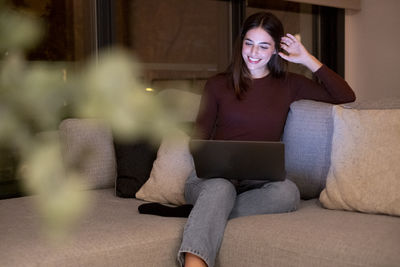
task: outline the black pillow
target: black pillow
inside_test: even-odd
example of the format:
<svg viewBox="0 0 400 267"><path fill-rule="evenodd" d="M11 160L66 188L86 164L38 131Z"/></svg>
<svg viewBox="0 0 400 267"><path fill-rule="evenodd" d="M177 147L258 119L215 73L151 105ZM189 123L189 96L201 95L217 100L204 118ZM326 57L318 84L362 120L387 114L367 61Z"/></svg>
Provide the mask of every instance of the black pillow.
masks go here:
<svg viewBox="0 0 400 267"><path fill-rule="evenodd" d="M130 142L120 142L114 141L114 145L116 157L117 170L116 189L116 195L120 197L129 198L134 198L136 193L149 178L153 164L157 156L157 152L161 143L161 140L152 143L147 140L143 139L141 140L137 140ZM194 122L182 122L177 125L189 135L190 135L194 126Z"/></svg>
<svg viewBox="0 0 400 267"><path fill-rule="evenodd" d="M116 156L117 169L116 190L116 195L120 197L130 198L134 198L136 193L149 178L153 163L156 158L159 144L154 144L144 140L138 140L129 143L125 142L118 142L114 141L114 145Z"/></svg>

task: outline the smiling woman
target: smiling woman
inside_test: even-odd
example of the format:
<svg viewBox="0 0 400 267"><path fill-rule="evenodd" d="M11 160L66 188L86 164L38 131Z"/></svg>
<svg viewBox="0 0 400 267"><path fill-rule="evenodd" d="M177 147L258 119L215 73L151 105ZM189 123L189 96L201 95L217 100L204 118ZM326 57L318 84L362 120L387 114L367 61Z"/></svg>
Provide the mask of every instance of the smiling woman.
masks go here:
<svg viewBox="0 0 400 267"><path fill-rule="evenodd" d="M311 55L302 44L291 34L284 35L283 25L274 14L267 12L258 12L248 17L244 23L233 53L231 64L227 71L210 78L205 86L192 138L237 141L280 141L291 103L301 99L307 99L332 103L341 103L354 101L355 97L352 90L343 79ZM234 218L251 215L292 212L297 209L299 202L299 192L295 184L288 179L280 182L262 180L252 183L248 180L241 181L231 180L222 175L212 179L202 179L195 170L189 176L185 185L185 199L188 204L192 204L193 208L186 223L178 258L183 266L214 266L227 221ZM323 82L320 84L300 75L285 71L285 61L301 64L315 74Z"/></svg>

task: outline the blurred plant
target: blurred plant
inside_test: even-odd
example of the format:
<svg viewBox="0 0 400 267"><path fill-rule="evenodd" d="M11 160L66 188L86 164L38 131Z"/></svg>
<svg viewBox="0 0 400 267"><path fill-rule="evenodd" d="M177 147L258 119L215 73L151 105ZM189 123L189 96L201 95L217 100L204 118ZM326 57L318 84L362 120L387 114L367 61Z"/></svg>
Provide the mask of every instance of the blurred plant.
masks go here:
<svg viewBox="0 0 400 267"><path fill-rule="evenodd" d="M82 190L81 174L74 170L66 169L61 156L61 147L58 136L54 132L67 112L70 117L100 118L110 125L116 138L130 138L144 135L150 138L162 136L171 129L173 125L171 117L154 96L145 91L145 87L138 78L139 69L129 53L119 50L110 51L88 62L81 72L69 75L66 82L56 63L42 62L29 62L24 59L24 52L38 42L41 32L40 24L35 20L17 13L9 8L0 0L0 146L10 148L20 156L22 180L24 186L30 193L38 195L35 199L39 211L44 219L46 231L53 237L64 237L68 232L69 228L86 209L90 202L86 191Z"/></svg>

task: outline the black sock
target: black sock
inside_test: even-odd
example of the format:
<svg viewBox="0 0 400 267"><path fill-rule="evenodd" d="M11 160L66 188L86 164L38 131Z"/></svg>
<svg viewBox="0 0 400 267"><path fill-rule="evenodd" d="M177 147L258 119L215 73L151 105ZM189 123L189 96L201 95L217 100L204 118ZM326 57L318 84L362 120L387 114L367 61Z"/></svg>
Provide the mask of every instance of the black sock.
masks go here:
<svg viewBox="0 0 400 267"><path fill-rule="evenodd" d="M141 214L149 214L162 216L167 217L188 217L193 207L193 205L187 204L175 207L166 206L159 203L147 203L139 206L138 209Z"/></svg>

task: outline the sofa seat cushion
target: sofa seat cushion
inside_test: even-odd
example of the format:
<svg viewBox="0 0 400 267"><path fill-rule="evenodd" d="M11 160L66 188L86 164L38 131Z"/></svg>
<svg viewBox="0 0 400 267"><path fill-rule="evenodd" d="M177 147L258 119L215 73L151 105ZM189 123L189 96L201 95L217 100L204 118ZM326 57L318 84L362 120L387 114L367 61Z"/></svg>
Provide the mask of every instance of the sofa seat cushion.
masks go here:
<svg viewBox="0 0 400 267"><path fill-rule="evenodd" d="M226 229L217 266L308 266L361 266L398 266L400 259L400 218L383 215L371 215L354 212L334 211L322 208L318 200L313 199L302 202L298 211L293 213L265 215L237 218L230 221Z"/></svg>
<svg viewBox="0 0 400 267"><path fill-rule="evenodd" d="M136 199L122 198L115 197L114 189L104 189L88 191L93 201L92 210L80 221L75 230L68 240L56 245L48 242L44 239L39 217L33 206L33 197L27 197L4 200L0 201L0 234L1 238L0 249L1 266L139 266L175 266L178 248L186 218L167 218L149 215L142 215L138 213L137 206L143 202Z"/></svg>
<svg viewBox="0 0 400 267"><path fill-rule="evenodd" d="M0 257L2 266L166 266L178 266L176 259L186 218L169 218L139 214L136 208L144 201L116 197L113 189L89 190L94 203L91 211L82 219L69 240L57 246L44 241L38 215L32 205L34 196L4 200L0 200ZM352 212L327 210L322 208L317 200L302 201L299 211L293 213L251 216L234 219L228 222L220 254L217 260L217 266L241 267L246 266L396 266L400 261L400 218L381 215L371 215Z"/></svg>

